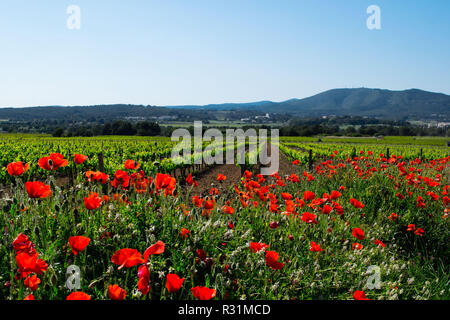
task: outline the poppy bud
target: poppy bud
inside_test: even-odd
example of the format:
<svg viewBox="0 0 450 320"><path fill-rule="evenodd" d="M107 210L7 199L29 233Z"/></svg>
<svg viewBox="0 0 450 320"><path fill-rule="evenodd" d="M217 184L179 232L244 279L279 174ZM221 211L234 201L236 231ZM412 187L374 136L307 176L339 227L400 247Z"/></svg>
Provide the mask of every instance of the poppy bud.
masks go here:
<svg viewBox="0 0 450 320"><path fill-rule="evenodd" d="M293 241L294 239L293 235L291 233L288 238L289 238L290 241Z"/></svg>

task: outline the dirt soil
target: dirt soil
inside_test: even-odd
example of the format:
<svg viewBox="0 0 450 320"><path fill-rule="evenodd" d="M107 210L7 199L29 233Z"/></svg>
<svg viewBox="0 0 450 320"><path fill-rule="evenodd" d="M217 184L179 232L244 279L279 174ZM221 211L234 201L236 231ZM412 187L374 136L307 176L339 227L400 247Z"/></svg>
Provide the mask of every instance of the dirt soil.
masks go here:
<svg viewBox="0 0 450 320"><path fill-rule="evenodd" d="M198 174L198 176L193 176L194 180L198 181L198 186L194 188L191 194L204 196L208 195L212 187L218 188L221 194L228 193L228 190L238 183L241 177L241 168L233 164L223 164L214 166ZM219 173L226 176L226 180L222 182L217 182L217 177Z"/></svg>
<svg viewBox="0 0 450 320"><path fill-rule="evenodd" d="M279 154L279 168L278 173L280 177L284 178L284 176L289 175L289 176L293 173L298 173L298 166L293 165L291 161L289 161L285 154L280 151ZM268 154L271 155L271 145L272 144L268 143Z"/></svg>
<svg viewBox="0 0 450 320"><path fill-rule="evenodd" d="M216 165L193 177L200 184L190 193L192 194L205 196L208 195L211 188L213 186L219 189L221 194L228 193L229 189L239 182L241 175L240 167L233 165ZM278 172L281 177L299 172L299 168L291 163L281 151L279 157L279 168ZM216 180L219 173L223 174L227 177L226 181L220 183ZM269 142L268 147L268 155L271 156L271 145ZM260 173L259 170L255 170L254 174Z"/></svg>

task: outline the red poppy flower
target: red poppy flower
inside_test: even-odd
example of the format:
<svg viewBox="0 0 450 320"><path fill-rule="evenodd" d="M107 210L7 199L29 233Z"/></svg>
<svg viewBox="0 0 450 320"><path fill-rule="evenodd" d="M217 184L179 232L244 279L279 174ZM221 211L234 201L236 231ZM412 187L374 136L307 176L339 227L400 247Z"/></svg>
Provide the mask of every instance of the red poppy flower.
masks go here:
<svg viewBox="0 0 450 320"><path fill-rule="evenodd" d="M78 165L82 164L82 163L88 159L89 158L85 155L81 154L75 154L74 159L74 163Z"/></svg>
<svg viewBox="0 0 450 320"><path fill-rule="evenodd" d="M418 196L417 201L417 207L420 208L425 208L426 206L426 205L423 198L420 196Z"/></svg>
<svg viewBox="0 0 450 320"><path fill-rule="evenodd" d="M89 196L84 198L84 202L86 209L90 210L94 210L99 208L100 207L102 202L102 198L96 193L91 193Z"/></svg>
<svg viewBox="0 0 450 320"><path fill-rule="evenodd" d="M271 201L270 208L269 207L270 211L274 213L278 211L278 205L276 203L272 202Z"/></svg>
<svg viewBox="0 0 450 320"><path fill-rule="evenodd" d="M185 239L189 237L190 233L190 231L188 229L184 228L182 228L179 233L180 238Z"/></svg>
<svg viewBox="0 0 450 320"><path fill-rule="evenodd" d="M333 190L330 195L330 197L333 201L334 200L338 198L342 195L340 192Z"/></svg>
<svg viewBox="0 0 450 320"><path fill-rule="evenodd" d="M226 176L222 174L219 173L217 177L217 181L225 181L226 180Z"/></svg>
<svg viewBox="0 0 450 320"><path fill-rule="evenodd" d="M322 212L325 214L329 214L333 209L331 206L327 205L326 205L322 208Z"/></svg>
<svg viewBox="0 0 450 320"><path fill-rule="evenodd" d="M34 275L27 277L24 281L24 285L29 288L30 288L31 291L35 291L38 287L38 286L41 282L41 280L35 275Z"/></svg>
<svg viewBox="0 0 450 320"><path fill-rule="evenodd" d="M99 171L94 172L92 171L87 171L86 173L86 177L87 177L89 182L94 181L101 182L99 183L106 184L108 179L109 179L109 175L106 175L106 174Z"/></svg>
<svg viewBox="0 0 450 320"><path fill-rule="evenodd" d="M126 160L124 166L126 170L135 170L139 168L140 166L141 165L137 162L133 160Z"/></svg>
<svg viewBox="0 0 450 320"><path fill-rule="evenodd" d="M427 194L427 195L431 197L433 201L435 201L439 199L439 196L433 192L432 191L428 191Z"/></svg>
<svg viewBox="0 0 450 320"><path fill-rule="evenodd" d="M279 223L276 221L274 221L270 223L269 227L272 229L277 229L279 227Z"/></svg>
<svg viewBox="0 0 450 320"><path fill-rule="evenodd" d="M424 234L424 229L422 228L417 228L417 229L414 233L419 236L423 236Z"/></svg>
<svg viewBox="0 0 450 320"><path fill-rule="evenodd" d="M150 278L150 275L149 270L146 264L142 265L141 265L138 270L138 278L139 276L138 285L138 290L144 295L146 295L150 290L149 282Z"/></svg>
<svg viewBox="0 0 450 320"><path fill-rule="evenodd" d="M68 296L67 296L66 300L91 300L91 296L83 292L79 291L75 292L73 292Z"/></svg>
<svg viewBox="0 0 450 320"><path fill-rule="evenodd" d="M352 198L351 200L350 198L350 203L356 208L360 208L360 209L364 208L364 205L356 199Z"/></svg>
<svg viewBox="0 0 450 320"><path fill-rule="evenodd" d="M353 228L352 235L356 238L360 240L361 240L365 239L364 232L362 229L358 228Z"/></svg>
<svg viewBox="0 0 450 320"><path fill-rule="evenodd" d="M246 170L244 173L244 176L247 180L251 178L252 174L250 171Z"/></svg>
<svg viewBox="0 0 450 320"><path fill-rule="evenodd" d="M76 255L80 252L84 251L84 250L90 242L90 238L89 238L82 236L76 236L72 237L69 237L69 239L68 241L71 247L73 254Z"/></svg>
<svg viewBox="0 0 450 320"><path fill-rule="evenodd" d="M207 210L212 210L214 207L214 202L211 200L209 199L205 201L203 207Z"/></svg>
<svg viewBox="0 0 450 320"><path fill-rule="evenodd" d="M303 197L304 200L307 201L315 199L315 193L310 191L305 191Z"/></svg>
<svg viewBox="0 0 450 320"><path fill-rule="evenodd" d="M281 193L282 198L285 200L290 200L292 199L292 195L288 193Z"/></svg>
<svg viewBox="0 0 450 320"><path fill-rule="evenodd" d="M39 275L46 271L48 267L47 263L43 260L38 258L38 253L36 252L32 254L26 253L27 252L23 252L16 255L16 261L19 268L19 273L21 273L23 278L28 273L33 272Z"/></svg>
<svg viewBox="0 0 450 320"><path fill-rule="evenodd" d="M165 250L165 245L163 241L157 241L156 244L150 246L144 253L144 261L147 262L150 255L160 254L164 252Z"/></svg>
<svg viewBox="0 0 450 320"><path fill-rule="evenodd" d="M23 300L35 300L35 296L34 298L33 294L30 294L26 296Z"/></svg>
<svg viewBox="0 0 450 320"><path fill-rule="evenodd" d="M352 294L355 300L370 300L372 299L368 299L365 294L364 291L360 291L358 290L356 291Z"/></svg>
<svg viewBox="0 0 450 320"><path fill-rule="evenodd" d="M285 200L286 207L286 211L290 213L293 213L295 209L295 206L294 201L290 200Z"/></svg>
<svg viewBox="0 0 450 320"><path fill-rule="evenodd" d="M127 294L126 290L122 289L121 287L116 284L112 285L109 285L108 290L108 294L111 300L124 300Z"/></svg>
<svg viewBox="0 0 450 320"><path fill-rule="evenodd" d="M415 231L415 225L413 224L409 224L407 227L407 231Z"/></svg>
<svg viewBox="0 0 450 320"><path fill-rule="evenodd" d="M299 165L300 164L300 160L297 159L293 161L292 164L295 165Z"/></svg>
<svg viewBox="0 0 450 320"><path fill-rule="evenodd" d="M139 278L138 283L138 290L144 295L145 295L150 291L149 280L148 278Z"/></svg>
<svg viewBox="0 0 450 320"><path fill-rule="evenodd" d="M278 261L279 257L279 255L277 252L273 251L266 251L266 257L265 255L266 265L275 270L279 270L283 268L285 264Z"/></svg>
<svg viewBox="0 0 450 320"><path fill-rule="evenodd" d="M12 176L19 176L26 172L29 168L29 164L27 162L25 165L21 162L14 162L7 165L7 169L8 173Z"/></svg>
<svg viewBox="0 0 450 320"><path fill-rule="evenodd" d="M450 204L450 198L448 196L444 196L443 199L443 205L446 206Z"/></svg>
<svg viewBox="0 0 450 320"><path fill-rule="evenodd" d="M23 252L16 255L16 261L19 268L22 272L30 272L34 270L38 257L38 253L36 252L32 254L29 254L25 252Z"/></svg>
<svg viewBox="0 0 450 320"><path fill-rule="evenodd" d="M398 219L398 215L396 213L392 213L388 218L389 219L392 221L396 221Z"/></svg>
<svg viewBox="0 0 450 320"><path fill-rule="evenodd" d="M250 250L255 253L261 250L264 250L270 246L264 243L252 242L250 244Z"/></svg>
<svg viewBox="0 0 450 320"><path fill-rule="evenodd" d="M193 185L194 183L194 181L191 173L189 173L188 177L186 179L186 183L189 185Z"/></svg>
<svg viewBox="0 0 450 320"><path fill-rule="evenodd" d="M51 153L48 157L44 157L39 159L38 163L41 168L47 170L56 170L61 167L64 167L68 165L68 161L66 160L62 154L56 153Z"/></svg>
<svg viewBox="0 0 450 320"><path fill-rule="evenodd" d="M206 253L203 249L199 249L197 250L196 251L197 255L200 259L200 260L204 261L206 258Z"/></svg>
<svg viewBox="0 0 450 320"><path fill-rule="evenodd" d="M166 281L166 286L167 290L171 293L177 292L181 287L183 283L184 279L185 278L180 278L178 275L174 274L167 274Z"/></svg>
<svg viewBox="0 0 450 320"><path fill-rule="evenodd" d="M203 199L202 199L198 196L193 196L192 199L193 204L197 207L200 208L203 206Z"/></svg>
<svg viewBox="0 0 450 320"><path fill-rule="evenodd" d="M117 170L114 176L115 179L112 182L111 180L111 184L114 188L118 188L119 186L123 189L124 189L128 188L130 181L130 177L127 172L121 170Z"/></svg>
<svg viewBox="0 0 450 320"><path fill-rule="evenodd" d="M157 192L162 189L165 189L165 195L172 194L173 190L175 189L176 183L176 179L172 177L168 174L165 174L157 173L155 181L155 187L157 191Z"/></svg>
<svg viewBox="0 0 450 320"><path fill-rule="evenodd" d="M216 293L216 290L210 288L198 286L190 289L195 298L199 299L200 300L209 300L215 297Z"/></svg>
<svg viewBox="0 0 450 320"><path fill-rule="evenodd" d="M48 265L45 261L41 259L37 259L35 267L33 271L34 273L38 274L38 275L43 273L44 272L48 269Z"/></svg>
<svg viewBox="0 0 450 320"><path fill-rule="evenodd" d="M319 246L321 245L317 244L313 241L311 241L311 246L310 251L317 252L325 251Z"/></svg>
<svg viewBox="0 0 450 320"><path fill-rule="evenodd" d="M401 200L405 199L404 198L404 197L401 193L397 193L396 196Z"/></svg>
<svg viewBox="0 0 450 320"><path fill-rule="evenodd" d="M261 188L261 185L257 182L253 180L250 180L248 185L250 188L251 189L257 189Z"/></svg>
<svg viewBox="0 0 450 320"><path fill-rule="evenodd" d="M123 268L124 267L129 268L145 262L142 258L142 255L135 249L125 248L119 250L115 252L111 259L111 260L114 264L119 265L119 270Z"/></svg>
<svg viewBox="0 0 450 320"><path fill-rule="evenodd" d="M27 192L30 198L45 198L51 195L52 193L50 186L38 181L34 182L26 182L25 187L26 185Z"/></svg>
<svg viewBox="0 0 450 320"><path fill-rule="evenodd" d="M317 224L319 223L315 220L317 216L316 215L309 212L304 212L302 215L301 220L307 223L312 223Z"/></svg>
<svg viewBox="0 0 450 320"><path fill-rule="evenodd" d="M381 245L383 247L385 247L385 244L381 241L377 239L374 241L375 245L378 245L376 246Z"/></svg>
<svg viewBox="0 0 450 320"><path fill-rule="evenodd" d="M352 250L359 250L363 249L363 245L362 245L359 243L353 243L352 246Z"/></svg>
<svg viewBox="0 0 450 320"><path fill-rule="evenodd" d="M234 208L233 208L229 206L223 206L222 209L223 213L229 214L233 214L234 212Z"/></svg>
<svg viewBox="0 0 450 320"><path fill-rule="evenodd" d="M34 248L34 244L31 242L27 236L21 233L17 236L17 237L13 242L13 247L16 253L16 255L23 252L30 254L35 254L36 252Z"/></svg>

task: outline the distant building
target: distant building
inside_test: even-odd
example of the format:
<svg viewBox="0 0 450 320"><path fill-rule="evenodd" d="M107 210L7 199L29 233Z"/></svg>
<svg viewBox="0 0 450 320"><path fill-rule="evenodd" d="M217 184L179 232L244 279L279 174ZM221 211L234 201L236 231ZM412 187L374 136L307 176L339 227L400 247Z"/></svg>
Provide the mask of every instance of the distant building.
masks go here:
<svg viewBox="0 0 450 320"><path fill-rule="evenodd" d="M169 120L173 120L177 119L177 116L162 116L158 117L158 120L162 121Z"/></svg>

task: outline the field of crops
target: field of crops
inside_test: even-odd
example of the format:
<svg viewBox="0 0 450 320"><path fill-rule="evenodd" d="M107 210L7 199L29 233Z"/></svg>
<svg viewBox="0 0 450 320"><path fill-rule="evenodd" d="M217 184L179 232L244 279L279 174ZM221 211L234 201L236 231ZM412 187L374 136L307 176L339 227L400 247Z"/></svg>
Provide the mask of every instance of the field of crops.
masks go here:
<svg viewBox="0 0 450 320"><path fill-rule="evenodd" d="M448 147L446 138L439 138L391 137L386 137L382 139L368 138L324 138L319 142L317 138L313 139L308 137L283 137L281 141L280 149L289 157L293 159L298 159L305 163L309 161L309 150L312 150L312 159L313 161L332 156L344 160L348 158L352 158L369 152L375 155L388 158L392 155L399 156L406 160L414 160L418 158L421 160L429 160L441 158L448 156L450 148Z"/></svg>
<svg viewBox="0 0 450 320"><path fill-rule="evenodd" d="M200 173L193 164L177 165L170 158L174 142L162 137L140 137L53 138L33 135L0 135L0 189L1 202L0 227L3 232L0 247L0 299L17 300L111 299L115 300L244 299L256 300L353 299L449 299L449 194L450 154L445 139L429 138L385 137L383 143L376 139L334 138L280 138L279 148L294 170L285 174L261 175L249 165L256 152L245 153L245 172L240 179L231 182L225 171L217 176L207 195L196 192L202 182ZM236 144L221 148L237 148ZM200 154L193 153L192 160Z"/></svg>
<svg viewBox="0 0 450 320"><path fill-rule="evenodd" d="M187 163L179 163L171 158L172 150L177 143L166 137L129 137L123 136L87 138L55 138L43 135L22 135L11 134L0 136L0 181L13 182L13 178L7 173L7 165L12 162L33 163L37 164L39 159L51 153L58 153L63 154L67 157L72 157L76 154L82 154L88 157L81 167L68 166L60 168L57 172L57 176L70 176L74 174L74 169L82 169L101 170L105 173L111 175L123 167L123 162L131 157L140 163L140 169L148 173L173 173L177 169L194 170L193 164L197 164L200 156L204 157L209 148L213 150L217 144L203 141L200 152L194 152L194 143L190 144L191 154ZM237 152L235 156L235 163L243 163L245 167L252 167L252 159L257 156L256 152L246 152L245 157L241 160ZM49 172L37 166L31 166L25 176L34 177L47 177ZM241 145L236 141L231 145L226 145L219 148L225 155L227 148L236 149ZM100 164L98 156L101 152L104 163ZM245 143L247 151L251 142L247 140Z"/></svg>

